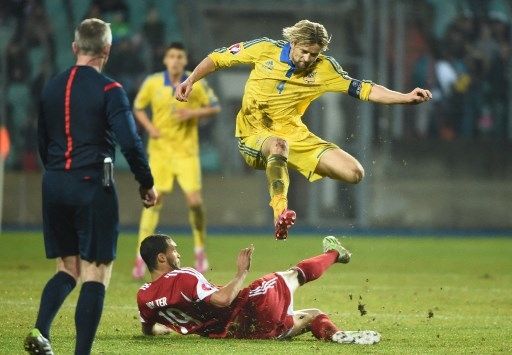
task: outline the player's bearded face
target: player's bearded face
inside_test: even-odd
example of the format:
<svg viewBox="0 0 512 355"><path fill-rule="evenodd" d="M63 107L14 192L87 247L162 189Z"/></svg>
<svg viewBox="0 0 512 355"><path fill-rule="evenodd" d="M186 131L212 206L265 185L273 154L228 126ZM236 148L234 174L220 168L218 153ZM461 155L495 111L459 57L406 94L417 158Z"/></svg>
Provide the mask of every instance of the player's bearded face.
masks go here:
<svg viewBox="0 0 512 355"><path fill-rule="evenodd" d="M181 75L184 71L187 64L187 58L185 50L177 49L174 48L167 51L163 60L164 64L171 75Z"/></svg>
<svg viewBox="0 0 512 355"><path fill-rule="evenodd" d="M313 65L320 53L321 49L320 45L316 44L293 43L291 46L290 57L291 60L298 69L306 69Z"/></svg>

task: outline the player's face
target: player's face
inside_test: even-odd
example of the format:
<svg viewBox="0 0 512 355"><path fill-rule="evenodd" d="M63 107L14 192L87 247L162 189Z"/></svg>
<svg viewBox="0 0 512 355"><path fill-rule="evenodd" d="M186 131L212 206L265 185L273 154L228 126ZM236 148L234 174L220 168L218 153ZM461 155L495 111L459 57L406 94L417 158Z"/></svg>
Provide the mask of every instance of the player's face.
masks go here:
<svg viewBox="0 0 512 355"><path fill-rule="evenodd" d="M172 75L181 75L184 71L187 64L187 56L185 51L180 49L172 48L174 49L169 49L166 53L164 57L163 62L166 67L168 72Z"/></svg>
<svg viewBox="0 0 512 355"><path fill-rule="evenodd" d="M175 242L171 240L168 241L169 245L166 252L166 257L168 265L174 270L180 268L181 264L180 260L181 258L180 254L178 253L177 246Z"/></svg>
<svg viewBox="0 0 512 355"><path fill-rule="evenodd" d="M291 43L291 49L290 58L294 64L298 69L306 69L310 67L315 62L319 55L321 51L321 47L317 44L297 43Z"/></svg>

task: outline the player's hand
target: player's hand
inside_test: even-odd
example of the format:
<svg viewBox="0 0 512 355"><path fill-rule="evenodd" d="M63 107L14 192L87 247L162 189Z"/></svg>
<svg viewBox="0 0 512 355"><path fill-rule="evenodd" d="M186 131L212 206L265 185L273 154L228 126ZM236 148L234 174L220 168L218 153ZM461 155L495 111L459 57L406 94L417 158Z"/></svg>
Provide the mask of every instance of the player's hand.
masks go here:
<svg viewBox="0 0 512 355"><path fill-rule="evenodd" d="M166 335L172 333L172 330L166 326L159 323L155 323L152 329L152 334L155 335Z"/></svg>
<svg viewBox="0 0 512 355"><path fill-rule="evenodd" d="M415 89L411 91L408 95L408 103L411 104L419 104L425 102L426 102L432 99L432 93L428 90L420 88L415 88Z"/></svg>
<svg viewBox="0 0 512 355"><path fill-rule="evenodd" d="M180 109L176 111L176 119L180 122L188 121L189 120L197 116L194 111L195 110L189 109Z"/></svg>
<svg viewBox="0 0 512 355"><path fill-rule="evenodd" d="M242 249L239 254L238 256L237 263L238 273L243 273L247 271L249 271L251 265L253 250L254 252L254 247L251 243L250 247Z"/></svg>
<svg viewBox="0 0 512 355"><path fill-rule="evenodd" d="M158 194L155 188L153 187L149 189L146 189L140 186L139 190L142 201L143 204L145 208L148 208L154 206L157 202L158 198Z"/></svg>
<svg viewBox="0 0 512 355"><path fill-rule="evenodd" d="M157 139L160 138L161 135L159 130L152 125L148 127L147 130L149 137L153 139Z"/></svg>
<svg viewBox="0 0 512 355"><path fill-rule="evenodd" d="M186 102L191 92L193 87L193 83L188 79L187 79L176 87L175 94L175 98L179 101L181 101Z"/></svg>

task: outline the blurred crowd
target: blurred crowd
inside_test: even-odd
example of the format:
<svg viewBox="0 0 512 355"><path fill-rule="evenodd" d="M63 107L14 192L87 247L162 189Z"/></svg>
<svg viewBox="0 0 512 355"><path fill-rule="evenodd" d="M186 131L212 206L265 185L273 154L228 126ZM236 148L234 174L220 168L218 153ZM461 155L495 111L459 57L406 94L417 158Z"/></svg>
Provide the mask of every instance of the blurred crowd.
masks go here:
<svg viewBox="0 0 512 355"><path fill-rule="evenodd" d="M5 54L3 59L6 112L0 112L11 137L11 152L7 161L8 168L20 168L24 170L39 170L37 152L37 103L44 84L50 77L72 63L58 63L57 44L60 35L55 29L57 17L49 17L47 2L40 0L1 0L0 5L1 49ZM148 72L162 69L161 59L165 46L165 23L159 18L159 13L152 3L148 1L144 22L140 28L133 28L130 18L130 9L123 0L91 0L84 18L93 17L101 18L111 23L113 38L112 51L105 72L122 83L131 98L135 96L137 89ZM52 1L61 9L65 10L66 16L59 16L60 21L66 21L61 27L67 28L67 32L64 36L65 50L70 50L70 40L77 22L82 19L76 16L72 0ZM71 57L67 52L64 58Z"/></svg>
<svg viewBox="0 0 512 355"><path fill-rule="evenodd" d="M509 19L502 13L493 11L476 16L470 13L464 13L457 17L449 24L441 38L436 38L428 34L428 30L423 31L421 24L417 24L417 32L413 40L425 45L411 67L409 80L412 86L429 87L434 95L434 105L425 105L416 111L417 117L410 126L409 132L417 137L438 138L449 141L459 138L466 139L492 138L494 140L510 140L509 132L511 124L509 110L510 86L512 63L511 31Z"/></svg>
<svg viewBox="0 0 512 355"><path fill-rule="evenodd" d="M110 22L113 34L113 46L106 73L122 83L132 99L144 78L149 72L163 69L161 60L166 44L166 22L160 16L156 3L145 1L145 13L134 13L127 0L90 0L85 11L77 13L77 4L71 0L1 0L0 5L0 43L2 58L5 109L0 114L10 133L12 144L8 167L29 170L39 169L36 134L38 98L45 81L53 74L69 65L72 59L69 49L74 27L84 17L98 17ZM490 138L497 140L510 140L510 82L512 62L511 33L510 19L503 13L490 11L464 12L452 19L440 37L432 35L432 16L428 17L428 2L419 2L408 20L406 58L406 87L429 87L434 93L434 103L407 110L416 119L406 120L404 137L445 140ZM65 12L65 16L49 16L49 8ZM139 21L132 21L135 16Z"/></svg>

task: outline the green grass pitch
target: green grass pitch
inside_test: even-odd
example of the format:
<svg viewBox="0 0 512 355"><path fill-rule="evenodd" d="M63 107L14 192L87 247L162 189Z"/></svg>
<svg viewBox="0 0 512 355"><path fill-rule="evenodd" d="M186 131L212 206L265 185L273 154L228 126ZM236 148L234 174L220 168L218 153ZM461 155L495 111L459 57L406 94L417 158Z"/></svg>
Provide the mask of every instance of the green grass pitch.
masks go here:
<svg viewBox="0 0 512 355"><path fill-rule="evenodd" d="M309 333L291 341L211 340L193 336L142 337L134 298L140 283L132 281L130 275L135 243L134 234L120 236L117 259L105 302L105 308L92 353L113 354L171 354L268 353L278 354L341 353L473 353L482 354L512 351L512 238L430 238L356 237L344 238L343 243L354 252L349 265L334 265L322 278L299 289L295 295L295 309L315 307L327 312L340 327L348 330L367 329L380 331L383 338L380 344L372 346L341 345L316 341ZM42 288L54 269L54 262L44 259L41 235L36 233L3 233L0 238L0 354L21 354L23 338L33 325ZM210 236L208 243L212 269L206 276L215 283L226 283L234 274L236 253L242 247L254 242L256 248L252 268L247 282L271 271L284 270L303 258L314 255L321 250L321 236L292 236L285 242L276 242L269 236ZM72 354L74 343L74 305L78 295L78 287L65 303L53 325L52 342L56 354ZM190 265L192 258L191 237L180 235L175 238L180 247L184 265ZM367 313L361 316L362 307Z"/></svg>

